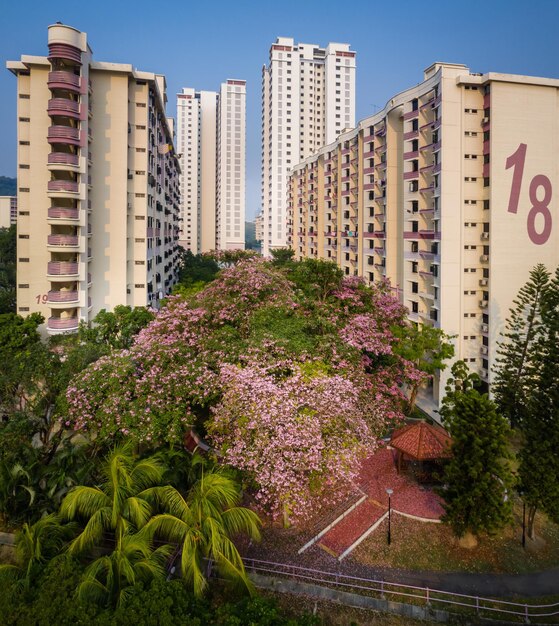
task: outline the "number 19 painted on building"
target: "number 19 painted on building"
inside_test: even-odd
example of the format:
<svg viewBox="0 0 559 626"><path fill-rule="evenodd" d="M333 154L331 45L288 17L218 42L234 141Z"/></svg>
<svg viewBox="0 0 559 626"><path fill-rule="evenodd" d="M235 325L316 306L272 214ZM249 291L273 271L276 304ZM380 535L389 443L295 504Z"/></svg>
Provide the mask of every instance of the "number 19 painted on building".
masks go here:
<svg viewBox="0 0 559 626"><path fill-rule="evenodd" d="M548 177L542 174L538 174L531 179L529 190L529 199L532 205L528 214L527 223L527 231L532 242L537 245L545 244L549 238L552 228L552 217L549 207L552 197L552 184ZM508 212L515 214L517 213L524 169L526 158L527 145L521 142L515 152L506 159L506 169L514 167L508 207ZM538 233L535 227L535 221L538 214L542 215L544 223L542 232ZM543 198L538 199L538 191L541 186L543 190Z"/></svg>

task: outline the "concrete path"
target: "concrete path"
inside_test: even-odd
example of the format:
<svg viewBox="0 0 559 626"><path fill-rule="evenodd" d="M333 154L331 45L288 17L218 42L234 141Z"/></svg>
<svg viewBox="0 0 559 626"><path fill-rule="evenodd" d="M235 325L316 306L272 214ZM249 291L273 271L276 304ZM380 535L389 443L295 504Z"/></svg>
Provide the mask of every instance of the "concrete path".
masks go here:
<svg viewBox="0 0 559 626"><path fill-rule="evenodd" d="M546 571L523 574L493 574L454 572L450 573L440 572L414 572L394 569L376 568L369 568L359 565L359 573L356 575L356 564L348 561L342 564L339 571L350 575L365 576L405 584L430 587L430 588L466 594L502 598L510 598L515 596L521 598L531 598L541 596L559 595L559 568L554 568Z"/></svg>

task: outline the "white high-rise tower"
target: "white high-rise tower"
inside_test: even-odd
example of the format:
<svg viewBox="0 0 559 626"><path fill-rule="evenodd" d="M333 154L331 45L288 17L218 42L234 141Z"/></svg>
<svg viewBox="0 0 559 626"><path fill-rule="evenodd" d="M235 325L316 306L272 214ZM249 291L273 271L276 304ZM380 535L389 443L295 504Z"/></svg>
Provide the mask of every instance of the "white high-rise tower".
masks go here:
<svg viewBox="0 0 559 626"><path fill-rule="evenodd" d="M325 49L312 44L295 44L293 39L279 37L271 47L269 67L263 66L262 91L262 168L263 254L268 255L270 250L287 246L287 180L291 168L323 146L333 142L342 130L355 126L355 52L349 50L349 44L330 43Z"/></svg>
<svg viewBox="0 0 559 626"><path fill-rule="evenodd" d="M220 92L198 91L186 87L177 96L177 148L180 155L182 174L181 180L182 192L182 228L180 240L181 245L195 254L215 249L235 249L244 247L246 129L246 114L245 109L246 85L244 80L228 80L221 85Z"/></svg>

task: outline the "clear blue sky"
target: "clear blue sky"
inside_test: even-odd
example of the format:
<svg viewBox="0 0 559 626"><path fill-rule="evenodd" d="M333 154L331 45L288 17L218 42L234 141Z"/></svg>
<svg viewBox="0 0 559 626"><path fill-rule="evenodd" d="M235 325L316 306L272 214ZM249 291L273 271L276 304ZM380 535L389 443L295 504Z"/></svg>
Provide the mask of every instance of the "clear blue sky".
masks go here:
<svg viewBox="0 0 559 626"><path fill-rule="evenodd" d="M0 39L0 59L4 62L28 54L47 55L47 25L60 21L87 32L96 60L130 63L139 69L166 74L168 83L169 115L175 114L175 94L185 85L214 91L225 78L247 79L247 217L252 217L260 205L260 130L261 66L268 61L269 46L277 36L288 36L302 42L324 45L330 41L347 42L357 51L357 120L365 117L384 104L394 94L422 80L422 70L436 60L463 63L475 72L494 71L559 78L559 0L533 0L527 3L516 0L352 0L214 1L118 0L79 0L75 2L54 2L31 0L20 3L13 0L2 3L2 35ZM0 175L16 176L16 80L5 68L0 74Z"/></svg>

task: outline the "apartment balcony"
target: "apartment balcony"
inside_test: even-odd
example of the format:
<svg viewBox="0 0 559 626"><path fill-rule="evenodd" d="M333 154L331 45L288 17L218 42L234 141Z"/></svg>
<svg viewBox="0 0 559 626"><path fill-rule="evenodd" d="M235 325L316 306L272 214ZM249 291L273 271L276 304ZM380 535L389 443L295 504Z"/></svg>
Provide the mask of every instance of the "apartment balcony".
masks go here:
<svg viewBox="0 0 559 626"><path fill-rule="evenodd" d="M370 158L374 157L375 153L375 151L373 150L369 151L367 151L363 153L363 157L366 158Z"/></svg>
<svg viewBox="0 0 559 626"><path fill-rule="evenodd" d="M65 98L51 98L47 104L47 114L52 117L54 116L69 117L75 119L80 119L81 109L80 104L76 101Z"/></svg>
<svg viewBox="0 0 559 626"><path fill-rule="evenodd" d="M377 137L381 137L385 136L386 132L386 126L383 124L380 128L375 131L375 136Z"/></svg>
<svg viewBox="0 0 559 626"><path fill-rule="evenodd" d="M48 60L51 61L62 58L73 62L77 64L81 64L81 53L80 49L66 43L51 43L48 45L49 49Z"/></svg>
<svg viewBox="0 0 559 626"><path fill-rule="evenodd" d="M80 133L79 129L67 126L59 125L49 126L47 137L47 141L52 144L67 144L79 146L81 142Z"/></svg>
<svg viewBox="0 0 559 626"><path fill-rule="evenodd" d="M48 298L47 303L52 305L73 303L74 304L79 302L79 292L75 290L52 290L48 292Z"/></svg>
<svg viewBox="0 0 559 626"><path fill-rule="evenodd" d="M413 151L410 151L403 153L403 159L406 160L411 159L418 158L419 154L419 151L417 150Z"/></svg>
<svg viewBox="0 0 559 626"><path fill-rule="evenodd" d="M76 235L52 234L54 235L48 235L47 240L48 245L51 246L69 248L77 248L79 245L79 237Z"/></svg>
<svg viewBox="0 0 559 626"><path fill-rule="evenodd" d="M424 299L431 300L435 301L433 300L435 299L434 294L427 292L423 291L419 291L419 296Z"/></svg>
<svg viewBox="0 0 559 626"><path fill-rule="evenodd" d="M403 174L403 179L406 180L411 180L418 179L419 177L419 171L417 170L413 170L415 171L411 171L405 172Z"/></svg>
<svg viewBox="0 0 559 626"><path fill-rule="evenodd" d="M48 210L48 219L65 220L79 220L79 209L75 208L67 207L50 207Z"/></svg>
<svg viewBox="0 0 559 626"><path fill-rule="evenodd" d="M48 263L47 270L47 276L66 277L77 277L79 274L79 267L78 263L74 262L64 261L52 261Z"/></svg>
<svg viewBox="0 0 559 626"><path fill-rule="evenodd" d="M48 72L47 85L50 90L59 89L65 89L79 93L80 91L81 82L80 77L71 72L62 70Z"/></svg>
<svg viewBox="0 0 559 626"><path fill-rule="evenodd" d="M409 111L403 115L403 117L404 121L411 120L419 117L419 109L414 109L416 110Z"/></svg>
<svg viewBox="0 0 559 626"><path fill-rule="evenodd" d="M406 140L411 140L419 137L419 131L417 130L413 130L403 134L403 139Z"/></svg>
<svg viewBox="0 0 559 626"><path fill-rule="evenodd" d="M79 183L74 181L66 180L52 180L48 182L48 192L58 192L79 193Z"/></svg>
<svg viewBox="0 0 559 626"><path fill-rule="evenodd" d="M79 317L69 317L65 318L59 317L52 317L48 319L47 326L47 331L66 331L77 330L79 326Z"/></svg>
<svg viewBox="0 0 559 626"><path fill-rule="evenodd" d="M420 193L425 194L432 193L434 189L434 184L432 184L425 187L419 189Z"/></svg>
<svg viewBox="0 0 559 626"><path fill-rule="evenodd" d="M51 152L48 156L48 164L51 165L58 164L62 165L79 166L79 156L75 154L60 152Z"/></svg>
<svg viewBox="0 0 559 626"><path fill-rule="evenodd" d="M365 191L374 190L375 186L375 185L374 181L372 184L371 182L363 185L363 190Z"/></svg>

